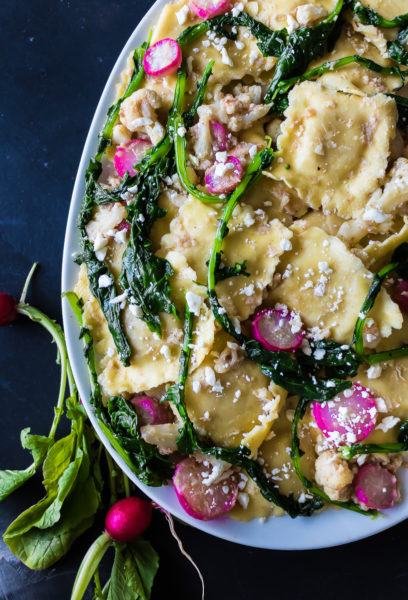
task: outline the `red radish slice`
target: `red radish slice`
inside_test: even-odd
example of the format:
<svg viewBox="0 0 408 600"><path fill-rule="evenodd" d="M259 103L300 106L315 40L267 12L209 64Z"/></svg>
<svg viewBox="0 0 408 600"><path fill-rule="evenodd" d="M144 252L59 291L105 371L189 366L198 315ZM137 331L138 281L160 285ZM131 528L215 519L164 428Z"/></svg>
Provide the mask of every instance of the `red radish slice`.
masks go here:
<svg viewBox="0 0 408 600"><path fill-rule="evenodd" d="M377 415L376 402L370 391L366 388L359 384L354 384L352 388L344 391L331 400L326 402L320 403L315 402L313 406L313 415L318 426L326 437L338 445L345 444L351 444L359 442L366 438L375 426Z"/></svg>
<svg viewBox="0 0 408 600"><path fill-rule="evenodd" d="M224 478L219 479L206 485L205 480L211 477L214 466L208 461L199 461L193 457L188 457L179 463L174 474L173 479L176 493L180 503L184 510L191 516L203 521L219 518L232 508L236 501L238 493L238 475L233 473Z"/></svg>
<svg viewBox="0 0 408 600"><path fill-rule="evenodd" d="M230 10L231 6L230 0L190 0L189 6L195 13L199 17L204 20L226 12Z"/></svg>
<svg viewBox="0 0 408 600"><path fill-rule="evenodd" d="M278 351L282 350L287 351L293 351L300 345L304 336L304 332L299 323L299 318L297 314L287 310L281 309L267 309L258 313L255 317L253 324L253 336L268 350Z"/></svg>
<svg viewBox="0 0 408 600"><path fill-rule="evenodd" d="M145 70L148 75L155 76L162 76L175 71L180 67L182 60L182 53L181 48L177 42L170 38L166 38L157 42L148 49L144 55L143 64Z"/></svg>
<svg viewBox="0 0 408 600"><path fill-rule="evenodd" d="M173 421L173 414L168 404L161 404L158 399L146 396L136 396L130 399L131 404L133 405L139 418L139 425L154 425L168 423Z"/></svg>
<svg viewBox="0 0 408 600"><path fill-rule="evenodd" d="M408 314L408 281L403 279L398 279L395 285L392 296L394 301L397 303L402 312Z"/></svg>
<svg viewBox="0 0 408 600"><path fill-rule="evenodd" d="M227 148L228 133L226 128L222 124L215 120L211 120L210 123L211 133L214 140L214 151L225 151Z"/></svg>
<svg viewBox="0 0 408 600"><path fill-rule="evenodd" d="M228 156L225 163L217 162L206 171L205 182L210 192L214 194L225 194L235 189L242 179L243 171L240 161L236 158L232 156Z"/></svg>
<svg viewBox="0 0 408 600"><path fill-rule="evenodd" d="M391 508L394 504L397 497L397 481L395 476L385 468L376 464L367 464L361 468L355 478L354 485L357 498L359 502L368 508L380 510Z"/></svg>
<svg viewBox="0 0 408 600"><path fill-rule="evenodd" d="M116 228L119 231L125 230L129 232L131 229L131 224L125 219L123 219Z"/></svg>
<svg viewBox="0 0 408 600"><path fill-rule="evenodd" d="M116 170L120 177L123 177L128 170L130 176L136 175L137 171L134 167L143 157L152 146L152 145L148 140L136 139L127 142L117 148L114 158L114 163Z"/></svg>

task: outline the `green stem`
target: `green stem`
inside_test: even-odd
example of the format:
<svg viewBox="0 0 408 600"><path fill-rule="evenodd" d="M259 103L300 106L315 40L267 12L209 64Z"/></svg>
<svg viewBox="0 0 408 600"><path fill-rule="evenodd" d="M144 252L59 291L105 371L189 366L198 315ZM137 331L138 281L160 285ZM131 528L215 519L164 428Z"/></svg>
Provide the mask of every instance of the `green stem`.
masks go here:
<svg viewBox="0 0 408 600"><path fill-rule="evenodd" d="M213 195L209 194L195 186L189 179L187 171L187 162L186 149L187 145L185 135L185 130L183 117L180 114L174 117L174 142L177 171L180 181L187 192L197 199L206 204L224 203L226 199L226 196Z"/></svg>
<svg viewBox="0 0 408 600"><path fill-rule="evenodd" d="M25 304L27 292L33 275L39 263L35 262L32 266L27 276L21 295L19 302L19 304Z"/></svg>
<svg viewBox="0 0 408 600"><path fill-rule="evenodd" d="M114 505L118 499L118 497L115 479L117 475L113 461L109 453L105 447L105 452L107 464L109 480L110 494L110 506Z"/></svg>
<svg viewBox="0 0 408 600"><path fill-rule="evenodd" d="M94 575L95 593L95 600L104 600L103 596L103 592L101 586L99 572L99 568L97 568Z"/></svg>
<svg viewBox="0 0 408 600"><path fill-rule="evenodd" d="M76 577L71 595L71 600L80 600L82 599L91 580L97 569L100 562L108 549L113 543L111 539L105 532L96 539L87 552L81 564Z"/></svg>
<svg viewBox="0 0 408 600"><path fill-rule="evenodd" d="M367 295L359 314L356 323L353 336L352 345L354 345L356 353L360 356L364 356L364 347L363 332L369 311L373 308L376 298L381 290L381 286L386 276L397 267L398 267L399 263L391 263L375 274Z"/></svg>
<svg viewBox="0 0 408 600"><path fill-rule="evenodd" d="M354 456L363 454L384 453L398 453L407 451L407 448L405 444L396 442L397 443L379 444L358 444L350 446L343 446L339 448L339 454L347 460L351 460Z"/></svg>
<svg viewBox="0 0 408 600"><path fill-rule="evenodd" d="M26 316L33 321L38 323L46 329L50 333L58 348L58 355L60 360L61 366L60 384L57 404L54 417L48 437L54 438L58 424L63 413L63 409L65 396L68 367L69 363L68 358L63 330L60 326L41 311L25 303L19 303L17 306L18 313Z"/></svg>
<svg viewBox="0 0 408 600"><path fill-rule="evenodd" d="M353 55L335 60L326 62L308 71L301 75L284 80L279 83L273 95L272 100L274 100L278 95L285 94L297 83L317 77L352 63L357 63L373 71L381 73L385 75L397 76L401 78L402 83L401 88L404 84L405 78L405 71L401 71L398 66L384 67L373 61L357 55Z"/></svg>
<svg viewBox="0 0 408 600"><path fill-rule="evenodd" d="M124 472L122 470L122 475L124 487L125 496L129 498L131 494L130 489L130 483L128 478Z"/></svg>

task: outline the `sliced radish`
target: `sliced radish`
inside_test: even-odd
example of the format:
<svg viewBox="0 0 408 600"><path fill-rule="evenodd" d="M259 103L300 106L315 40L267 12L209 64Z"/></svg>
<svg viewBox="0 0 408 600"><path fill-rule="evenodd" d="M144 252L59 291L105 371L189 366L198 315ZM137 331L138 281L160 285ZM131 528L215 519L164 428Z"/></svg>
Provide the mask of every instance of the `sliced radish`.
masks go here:
<svg viewBox="0 0 408 600"><path fill-rule="evenodd" d="M182 53L181 48L177 42L170 38L166 38L157 42L148 49L144 55L143 64L145 70L148 75L155 76L161 76L175 71L180 67L182 60Z"/></svg>
<svg viewBox="0 0 408 600"><path fill-rule="evenodd" d="M136 139L127 142L117 148L114 158L114 163L116 170L120 177L123 177L127 171L131 177L136 174L138 170L135 170L133 166L140 162L143 157L152 146L152 145L148 140Z"/></svg>
<svg viewBox="0 0 408 600"><path fill-rule="evenodd" d="M338 445L345 444L351 444L359 442L366 438L375 426L377 415L376 402L370 391L366 388L359 384L353 384L352 388L346 390L331 400L326 402L320 403L315 402L313 406L313 415L318 426L326 437Z"/></svg>
<svg viewBox="0 0 408 600"><path fill-rule="evenodd" d="M267 309L260 312L256 315L253 324L253 336L268 350L278 351L282 350L287 351L293 351L301 344L304 334L301 324L299 324L299 316L294 312L279 308L280 309Z"/></svg>
<svg viewBox="0 0 408 600"><path fill-rule="evenodd" d="M136 396L130 399L130 401L134 408L139 418L139 426L148 425L153 425L169 423L173 421L173 414L167 403L161 404L159 400L148 396Z"/></svg>
<svg viewBox="0 0 408 600"><path fill-rule="evenodd" d="M393 294L392 295L393 299L398 305L402 312L408 314L408 281L403 279L398 279L393 290Z"/></svg>
<svg viewBox="0 0 408 600"><path fill-rule="evenodd" d="M190 0L189 4L191 9L194 11L197 16L204 20L226 12L231 9L231 0Z"/></svg>
<svg viewBox="0 0 408 600"><path fill-rule="evenodd" d="M233 473L220 477L206 485L206 478L210 481L214 466L208 460L200 461L193 457L188 457L179 463L174 474L173 481L178 499L181 505L188 514L193 517L200 520L209 520L219 518L233 507L236 501L238 493L238 485L239 479L237 473Z"/></svg>
<svg viewBox="0 0 408 600"><path fill-rule="evenodd" d="M227 129L223 125L217 121L211 119L210 123L211 133L214 140L214 151L224 151L227 149L228 133Z"/></svg>
<svg viewBox="0 0 408 600"><path fill-rule="evenodd" d="M359 502L368 508L380 510L391 508L394 504L397 497L397 479L392 473L382 466L375 464L367 464L361 468L355 478L354 485L356 495Z"/></svg>
<svg viewBox="0 0 408 600"><path fill-rule="evenodd" d="M236 158L232 156L228 156L225 162L217 162L206 171L205 182L210 192L216 194L225 194L235 189L242 179L243 171L240 161Z"/></svg>
<svg viewBox="0 0 408 600"><path fill-rule="evenodd" d="M125 219L124 219L117 225L116 229L119 231L125 230L129 232L131 229L131 224Z"/></svg>

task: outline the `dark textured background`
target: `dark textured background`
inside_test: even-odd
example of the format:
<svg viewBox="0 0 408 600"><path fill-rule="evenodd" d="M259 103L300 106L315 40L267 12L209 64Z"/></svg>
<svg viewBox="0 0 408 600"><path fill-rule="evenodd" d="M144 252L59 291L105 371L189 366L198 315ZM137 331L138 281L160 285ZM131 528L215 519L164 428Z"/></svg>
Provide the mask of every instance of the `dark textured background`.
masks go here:
<svg viewBox="0 0 408 600"><path fill-rule="evenodd" d="M26 274L35 259L42 265L33 283L29 300L60 322L60 272L65 225L74 178L87 131L100 94L117 55L152 0L1 0L0 71L1 75L0 116L1 155L0 164L1 200L0 223L0 290L18 295ZM261 594L268 598L290 596L296 599L323 599L403 597L408 591L408 526L407 522L365 541L333 549L308 552L259 551L225 542L178 524L180 535L202 569L207 585L207 600L251 600ZM47 334L34 324L22 319L11 327L0 331L0 468L24 468L30 459L19 447L20 428L31 426L34 433L47 433L58 384L58 368L55 364L55 347L50 344ZM47 572L33 573L18 563L1 541L0 550L0 600L68 600L78 565L88 546L100 531L100 523L75 544L66 558ZM155 515L149 536L162 561L151 599L199 600L199 585L195 572L179 553L162 517ZM10 521L41 495L40 476L0 505L0 530L4 531Z"/></svg>

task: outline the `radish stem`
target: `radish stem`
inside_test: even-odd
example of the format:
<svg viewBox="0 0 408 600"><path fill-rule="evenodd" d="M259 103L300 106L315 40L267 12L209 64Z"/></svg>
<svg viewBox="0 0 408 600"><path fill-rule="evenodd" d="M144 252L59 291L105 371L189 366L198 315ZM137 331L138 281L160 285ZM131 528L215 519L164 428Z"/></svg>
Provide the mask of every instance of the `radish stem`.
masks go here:
<svg viewBox="0 0 408 600"><path fill-rule="evenodd" d="M77 574L71 596L71 600L80 600L82 599L91 580L97 569L100 562L108 549L113 543L111 538L105 533L102 533L93 543L88 550L82 562Z"/></svg>

